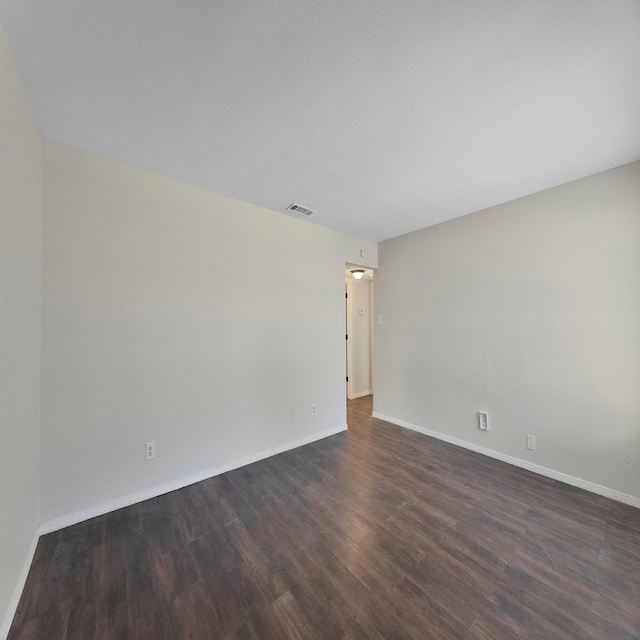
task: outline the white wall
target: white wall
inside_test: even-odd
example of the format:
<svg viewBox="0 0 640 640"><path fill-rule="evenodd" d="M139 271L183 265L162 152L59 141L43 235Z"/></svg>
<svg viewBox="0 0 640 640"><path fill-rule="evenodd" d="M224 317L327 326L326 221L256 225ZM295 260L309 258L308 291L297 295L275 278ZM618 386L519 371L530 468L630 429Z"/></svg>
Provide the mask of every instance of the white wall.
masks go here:
<svg viewBox="0 0 640 640"><path fill-rule="evenodd" d="M640 497L640 163L635 163L381 243L380 268L376 273L376 314L383 314L384 324L375 326L375 413L427 429L635 497ZM490 432L479 431L476 411L489 411ZM526 450L526 434L537 436L537 451Z"/></svg>
<svg viewBox="0 0 640 640"><path fill-rule="evenodd" d="M349 377L351 398L357 398L371 393L371 315L370 311L371 297L371 281L367 279L356 280L349 275L351 302L350 307L351 313L349 331L349 344L351 359L351 364Z"/></svg>
<svg viewBox="0 0 640 640"><path fill-rule="evenodd" d="M42 185L42 158L41 137L4 32L0 25L0 637L4 637L9 627L32 552L38 513L38 479L40 384L40 309Z"/></svg>
<svg viewBox="0 0 640 640"><path fill-rule="evenodd" d="M216 194L50 141L44 140L43 392L42 521L48 521L202 473L345 426L344 377L344 334L337 318L344 314L344 263L350 260L376 267L376 244ZM156 441L156 460L144 461L144 442ZM311 404L317 404L317 416L311 416Z"/></svg>

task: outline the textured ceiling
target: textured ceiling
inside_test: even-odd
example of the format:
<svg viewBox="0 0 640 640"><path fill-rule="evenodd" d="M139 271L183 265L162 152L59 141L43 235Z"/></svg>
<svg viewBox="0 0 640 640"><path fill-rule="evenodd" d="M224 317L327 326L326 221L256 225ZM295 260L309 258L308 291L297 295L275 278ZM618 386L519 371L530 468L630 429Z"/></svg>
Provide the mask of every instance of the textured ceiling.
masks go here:
<svg viewBox="0 0 640 640"><path fill-rule="evenodd" d="M632 161L640 159L640 3L636 0L305 0L189 0L57 0L0 0L0 15L44 136L278 211L294 201L317 211L309 220L374 240L388 238Z"/></svg>

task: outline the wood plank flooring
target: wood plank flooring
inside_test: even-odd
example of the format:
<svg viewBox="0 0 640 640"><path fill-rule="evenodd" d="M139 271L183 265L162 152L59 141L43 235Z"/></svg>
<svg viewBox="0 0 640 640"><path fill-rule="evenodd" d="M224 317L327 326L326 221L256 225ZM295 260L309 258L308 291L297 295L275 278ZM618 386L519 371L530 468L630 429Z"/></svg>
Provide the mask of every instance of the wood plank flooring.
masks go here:
<svg viewBox="0 0 640 640"><path fill-rule="evenodd" d="M174 492L73 526L41 538L9 639L117 639L295 640L466 639L567 639L640 640L640 511L371 418L370 396L349 403L349 431Z"/></svg>

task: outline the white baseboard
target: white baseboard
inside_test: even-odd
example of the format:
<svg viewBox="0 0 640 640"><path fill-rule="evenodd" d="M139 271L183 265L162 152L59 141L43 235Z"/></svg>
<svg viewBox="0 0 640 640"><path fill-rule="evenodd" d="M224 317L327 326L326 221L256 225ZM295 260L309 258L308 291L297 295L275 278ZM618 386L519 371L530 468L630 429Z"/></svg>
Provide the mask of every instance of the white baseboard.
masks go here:
<svg viewBox="0 0 640 640"><path fill-rule="evenodd" d="M206 470L196 474L138 492L54 519L40 526L35 532L17 584L0 628L0 640L6 640L21 598L22 594L35 553L39 537L94 517L182 488L206 479L261 460L314 442L347 430L346 424L280 446L271 448L220 467Z"/></svg>
<svg viewBox="0 0 640 640"><path fill-rule="evenodd" d="M6 640L21 598L22 594L35 553L40 534L39 530L35 530L32 540L20 574L19 579L10 602L0 629L0 640Z"/></svg>
<svg viewBox="0 0 640 640"><path fill-rule="evenodd" d="M388 416L373 411L373 417L423 434L444 441L527 470L546 477L571 485L640 509L640 497L634 496L578 478L521 459L456 438Z"/></svg>
<svg viewBox="0 0 640 640"><path fill-rule="evenodd" d="M348 399L351 400L370 395L372 394L372 393L371 389L367 391L350 395Z"/></svg>
<svg viewBox="0 0 640 640"><path fill-rule="evenodd" d="M216 468L207 469L196 474L143 490L63 516L54 519L40 526L39 534L44 535L78 523L142 501L156 497L238 468L328 437L347 430L347 424L328 430L276 447L271 448L250 456Z"/></svg>

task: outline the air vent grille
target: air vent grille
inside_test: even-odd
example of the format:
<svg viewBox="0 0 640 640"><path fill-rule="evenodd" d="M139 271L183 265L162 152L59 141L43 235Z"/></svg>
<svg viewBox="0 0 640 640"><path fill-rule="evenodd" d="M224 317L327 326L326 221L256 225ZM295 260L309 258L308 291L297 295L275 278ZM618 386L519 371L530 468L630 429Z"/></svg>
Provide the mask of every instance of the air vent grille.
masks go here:
<svg viewBox="0 0 640 640"><path fill-rule="evenodd" d="M291 203L287 208L287 209L303 215L308 216L312 215L315 212L312 210L295 203Z"/></svg>

